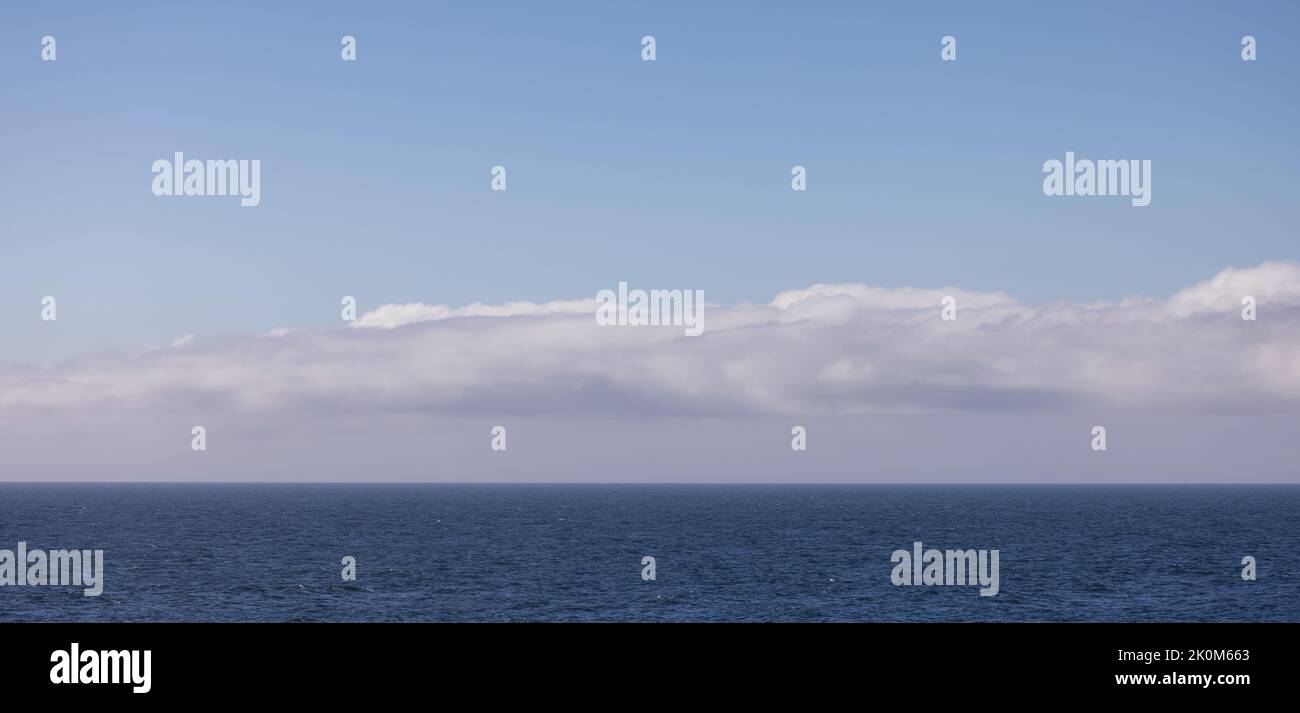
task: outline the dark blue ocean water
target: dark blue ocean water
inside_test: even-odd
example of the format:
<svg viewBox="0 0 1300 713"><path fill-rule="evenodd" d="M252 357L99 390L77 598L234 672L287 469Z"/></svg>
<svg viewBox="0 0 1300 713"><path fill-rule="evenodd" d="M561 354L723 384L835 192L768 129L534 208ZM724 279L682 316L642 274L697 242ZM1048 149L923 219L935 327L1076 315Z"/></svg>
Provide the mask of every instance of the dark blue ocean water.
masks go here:
<svg viewBox="0 0 1300 713"><path fill-rule="evenodd" d="M13 621L1131 621L1300 621L1300 486L769 486L0 484L0 547L105 549L105 589L101 597L84 597L77 588L0 586L0 620ZM892 585L890 554L920 539L928 547L1000 550L1000 594L981 598L976 587L904 587ZM358 581L342 582L340 560L345 554L358 558ZM1258 581L1240 579L1242 556L1258 559ZM641 558L657 558L657 580L641 581Z"/></svg>

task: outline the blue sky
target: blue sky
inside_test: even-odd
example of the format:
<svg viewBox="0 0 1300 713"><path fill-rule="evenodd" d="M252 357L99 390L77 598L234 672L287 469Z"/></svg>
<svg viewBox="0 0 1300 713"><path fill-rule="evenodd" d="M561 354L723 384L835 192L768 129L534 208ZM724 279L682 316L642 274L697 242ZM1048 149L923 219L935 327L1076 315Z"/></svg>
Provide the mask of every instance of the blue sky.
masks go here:
<svg viewBox="0 0 1300 713"><path fill-rule="evenodd" d="M1297 3L382 3L85 3L0 7L0 454L0 480L327 480L903 482L1296 482L1300 419L1300 255L1295 232L1300 175ZM700 336L672 327L605 329L593 318L597 293L625 281L640 289L702 290L708 303ZM261 205L241 208L238 198L155 197L151 166L181 150L187 158L260 160ZM1043 164L1070 151L1082 158L1151 161L1151 205L1134 208L1127 198L1043 195ZM360 319L345 327L339 315L343 295L357 297ZM508 168L508 191L489 190L492 166ZM508 426L509 451L490 449L488 432ZM940 61L942 36L957 37L957 62ZM58 321L40 320L42 296L58 298ZM57 38L57 62L40 60L41 36ZM1242 35L1258 39L1258 61L1241 61ZM342 36L357 37L358 61L340 60ZM793 165L807 167L808 190L790 190ZM657 38L657 61L641 61L641 36ZM1091 448L1094 427L1109 428L1109 449ZM807 428L807 452L792 448L793 426ZM194 449L191 431L206 428L209 449ZM944 320L939 305L951 296L958 318Z"/></svg>
<svg viewBox="0 0 1300 713"><path fill-rule="evenodd" d="M1131 294L1165 297L1226 267L1298 258L1294 200L1300 186L1298 5L1288 2L1144 4L976 3L312 3L238 2L215 7L170 3L8 3L0 11L0 91L4 99L0 179L0 329L6 336L3 362L57 360L89 352L167 343L181 334L257 334L273 327L337 328L339 297L357 295L363 309L399 302L463 303L587 298L619 281L704 290L711 301L765 303L780 291L821 282L1002 291L1022 301L1114 299ZM1146 209L1111 200L1059 200L1041 195L1041 163L1070 149L1085 157L1152 159L1154 201ZM150 164L178 149L192 158L257 158L262 160L262 204L254 209L218 199L171 200L150 194ZM58 325L39 321L39 299L48 293L59 298ZM1241 62L1238 41L1246 33L1259 39L1259 62ZM958 39L958 62L939 62L939 39L949 33ZM339 60L339 38L358 37L359 62ZM646 33L657 37L658 61L641 62L639 40ZM493 164L509 170L508 192L487 190ZM791 165L809 170L808 192L788 190ZM40 36L57 37L58 61L40 61Z"/></svg>

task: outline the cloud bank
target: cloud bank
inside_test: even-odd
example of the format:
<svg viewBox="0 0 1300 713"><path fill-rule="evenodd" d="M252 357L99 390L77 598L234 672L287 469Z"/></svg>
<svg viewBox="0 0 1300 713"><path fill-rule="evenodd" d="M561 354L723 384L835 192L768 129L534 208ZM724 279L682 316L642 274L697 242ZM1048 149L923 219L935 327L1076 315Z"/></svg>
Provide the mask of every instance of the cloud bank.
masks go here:
<svg viewBox="0 0 1300 713"><path fill-rule="evenodd" d="M823 284L779 293L769 304L708 305L707 331L693 338L672 327L601 327L594 322L595 299L462 307L422 304L385 305L365 313L348 328L323 331L275 330L264 335L214 338L187 335L168 347L133 356L84 357L50 367L10 365L0 377L0 414L43 412L204 412L357 416L372 413L417 413L437 417L484 415L611 417L740 417L1106 410L1125 412L1300 412L1300 263L1271 262L1246 269L1227 269L1166 299L1133 296L1116 302L1023 304L1003 293ZM1257 320L1245 322L1240 315L1244 296L1256 298ZM945 295L956 299L957 320L939 318Z"/></svg>

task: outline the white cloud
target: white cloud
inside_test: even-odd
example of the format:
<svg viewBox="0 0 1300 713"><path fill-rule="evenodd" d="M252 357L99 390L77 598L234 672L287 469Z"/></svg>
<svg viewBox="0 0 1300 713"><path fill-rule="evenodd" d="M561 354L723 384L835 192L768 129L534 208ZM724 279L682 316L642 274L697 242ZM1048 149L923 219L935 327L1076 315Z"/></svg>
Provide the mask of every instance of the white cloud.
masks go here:
<svg viewBox="0 0 1300 713"><path fill-rule="evenodd" d="M1242 296L1254 296L1257 301L1278 304L1300 304L1300 265L1290 262L1266 262L1257 267L1245 269L1231 268L1223 270L1213 278L1181 291L1170 299L1167 306L1170 313L1179 316L1210 312L1230 311L1240 309Z"/></svg>
<svg viewBox="0 0 1300 713"><path fill-rule="evenodd" d="M365 313L355 321L348 323L350 327L365 328L370 327L393 328L410 324L461 317L488 316L502 317L517 316L543 316L561 314L593 314L597 304L595 298L587 300L555 301L539 304L524 302L512 302L499 305L487 305L476 303L457 309L444 305L430 305L422 303L393 304L385 305Z"/></svg>
<svg viewBox="0 0 1300 713"><path fill-rule="evenodd" d="M87 357L48 368L17 366L0 374L0 411L76 409L211 410L351 415L381 412L455 416L471 414L607 416L833 414L1104 409L1251 412L1300 411L1300 264L1266 263L1254 268L1227 270L1166 300L1136 297L1110 303L1025 305L1001 293L824 285L782 292L767 305L710 306L705 334L690 338L673 328L597 326L594 300L453 307L424 304L386 305L367 312L351 328L320 332L278 332L279 339L239 338L206 341L131 357ZM1258 320L1245 323L1239 316L1241 295L1252 294L1259 301ZM940 321L940 300L948 294L957 299L958 320Z"/></svg>

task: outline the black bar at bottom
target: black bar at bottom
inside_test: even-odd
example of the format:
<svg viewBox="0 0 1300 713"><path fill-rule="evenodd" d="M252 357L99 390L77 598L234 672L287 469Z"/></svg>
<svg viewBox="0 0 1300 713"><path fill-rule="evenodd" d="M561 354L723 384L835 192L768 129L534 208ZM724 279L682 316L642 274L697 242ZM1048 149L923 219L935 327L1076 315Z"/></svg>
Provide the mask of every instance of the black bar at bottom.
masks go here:
<svg viewBox="0 0 1300 713"><path fill-rule="evenodd" d="M918 705L978 705L1103 697L1115 700L1230 696L1237 701L1287 692L1295 683L1296 660L1290 646L1300 628L1292 624L939 624L755 625L629 624L0 624L0 695L32 696L51 703L74 699L124 698L133 701L254 702L276 696L303 702L438 700L461 693L481 702L564 700L682 702L693 696L724 696L726 700L830 702L842 694L863 701L891 691ZM86 682L95 676L109 677L116 666L120 683ZM74 643L81 663L75 676L70 671ZM144 674L144 651L149 651L147 683ZM70 665L60 668L59 652L64 652Z"/></svg>

